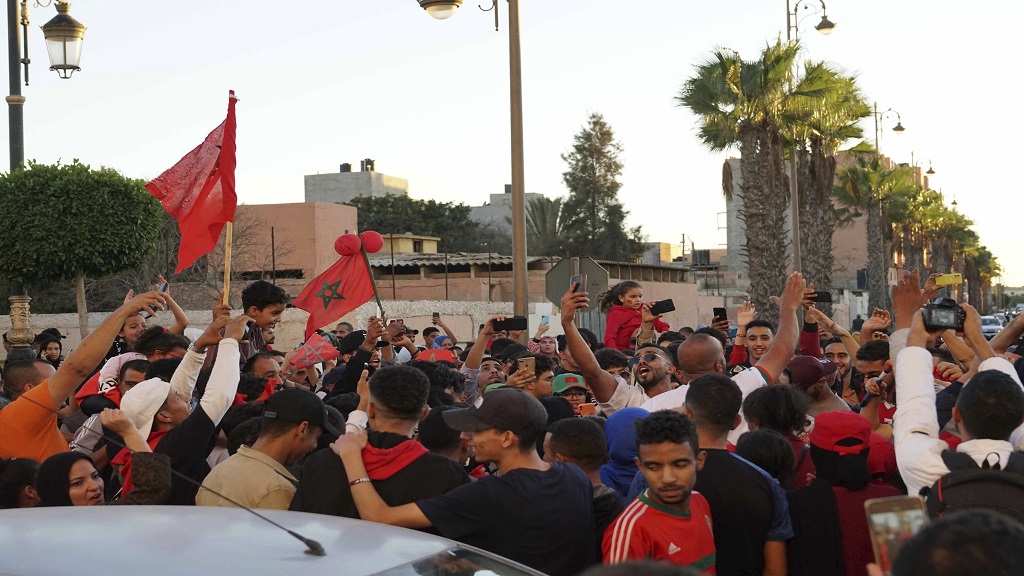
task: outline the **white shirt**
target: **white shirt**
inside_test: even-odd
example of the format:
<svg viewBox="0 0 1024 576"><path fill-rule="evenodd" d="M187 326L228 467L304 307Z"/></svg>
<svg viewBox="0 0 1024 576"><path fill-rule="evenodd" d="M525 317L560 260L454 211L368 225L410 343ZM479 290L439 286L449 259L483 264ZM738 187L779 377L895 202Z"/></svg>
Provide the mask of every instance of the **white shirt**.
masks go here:
<svg viewBox="0 0 1024 576"><path fill-rule="evenodd" d="M617 375L612 375L616 381L617 385L612 395L607 402L599 402L598 406L603 414L606 417L621 409L628 407L640 407L651 399L640 386L627 383L623 378Z"/></svg>
<svg viewBox="0 0 1024 576"><path fill-rule="evenodd" d="M894 442L899 470L910 495L917 495L922 488L931 486L941 477L949 472L940 455L950 446L938 437L939 431L935 405L936 394L933 385L933 370L932 357L929 351L920 347L908 347L899 352L895 366L896 386L899 408L894 417ZM1001 440L977 439L961 443L957 448L957 452L969 454L980 466L987 459L991 465L1000 462L1006 464L1015 444ZM1011 364L1001 357L993 357L980 364L979 371L998 370L1011 376L1017 384L1022 384ZM1016 429L1011 437L1018 447L1024 436L1024 425Z"/></svg>
<svg viewBox="0 0 1024 576"><path fill-rule="evenodd" d="M683 385L675 389L658 395L645 402L639 406L651 412L661 410L676 409L682 406L685 400L689 385ZM745 399L752 391L769 383L767 376L759 368L751 367L731 377L741 390L742 398ZM735 444L743 433L749 430L740 410L741 420L739 426L730 432L728 439L730 443Z"/></svg>

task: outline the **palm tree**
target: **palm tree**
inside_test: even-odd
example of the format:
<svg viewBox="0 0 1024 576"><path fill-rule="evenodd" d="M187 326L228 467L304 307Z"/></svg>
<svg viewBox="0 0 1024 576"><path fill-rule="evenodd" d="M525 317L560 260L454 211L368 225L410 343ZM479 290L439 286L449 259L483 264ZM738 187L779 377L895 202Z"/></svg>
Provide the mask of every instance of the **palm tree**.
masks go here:
<svg viewBox="0 0 1024 576"><path fill-rule="evenodd" d="M864 135L857 121L872 113L853 77L825 62L807 63L794 89L792 104L796 110L795 115L801 119L797 125L798 151L798 165L797 169L802 265L804 275L820 287L828 289L832 286L832 273L834 262L832 239L841 216L832 202L836 168L835 156L841 144Z"/></svg>
<svg viewBox="0 0 1024 576"><path fill-rule="evenodd" d="M528 243L531 255L538 256L556 256L565 254L562 238L562 221L561 216L562 198L553 199L541 196L532 198L526 205L526 220Z"/></svg>
<svg viewBox="0 0 1024 576"><path fill-rule="evenodd" d="M735 51L719 50L696 68L695 75L686 82L677 98L679 104L688 108L700 117L699 136L705 146L714 151L722 151L734 147L739 147L742 184L739 191L745 208L739 213L745 224L746 243L744 249L748 265L752 300L759 311L772 320L778 313L769 301L769 294L780 294L785 283L787 262L785 214L789 204L788 180L783 167L784 133L791 124L791 108L787 104L793 67L799 48L797 44L777 42L766 47L757 60L745 61ZM726 169L723 187L731 191L731 176Z"/></svg>
<svg viewBox="0 0 1024 576"><path fill-rule="evenodd" d="M836 175L839 183L835 190L837 200L854 213L867 214L869 305L884 309L888 307L886 239L883 229L885 204L890 197L909 193L914 188L910 169L905 167L887 167L876 153L857 153L851 166L840 169Z"/></svg>

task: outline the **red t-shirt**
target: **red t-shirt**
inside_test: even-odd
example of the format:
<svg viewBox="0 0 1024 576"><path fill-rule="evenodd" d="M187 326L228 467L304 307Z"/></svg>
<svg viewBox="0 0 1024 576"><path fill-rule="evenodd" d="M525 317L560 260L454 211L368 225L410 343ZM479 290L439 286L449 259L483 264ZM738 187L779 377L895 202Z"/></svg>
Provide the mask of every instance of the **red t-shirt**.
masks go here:
<svg viewBox="0 0 1024 576"><path fill-rule="evenodd" d="M691 493L689 515L662 506L649 499L645 490L625 509L605 531L602 542L603 560L605 564L613 564L633 560L645 560L664 561L694 568L705 574L715 574L716 556L710 507L705 498L696 491Z"/></svg>
<svg viewBox="0 0 1024 576"><path fill-rule="evenodd" d="M784 489L791 490L809 485L808 474L814 475L816 471L813 461L810 454L809 446L799 437L792 435L787 435L786 438L790 443L794 453L794 460L795 472L790 486L783 486ZM801 462L801 455L803 455L803 459ZM804 453L805 448L808 450Z"/></svg>
<svg viewBox="0 0 1024 576"><path fill-rule="evenodd" d="M630 337L641 325L642 316L640 309L633 310L617 304L611 307L606 317L606 329L604 339L604 346L620 350L626 350L631 348ZM652 327L658 332L665 332L671 328L668 324L660 320L655 320Z"/></svg>

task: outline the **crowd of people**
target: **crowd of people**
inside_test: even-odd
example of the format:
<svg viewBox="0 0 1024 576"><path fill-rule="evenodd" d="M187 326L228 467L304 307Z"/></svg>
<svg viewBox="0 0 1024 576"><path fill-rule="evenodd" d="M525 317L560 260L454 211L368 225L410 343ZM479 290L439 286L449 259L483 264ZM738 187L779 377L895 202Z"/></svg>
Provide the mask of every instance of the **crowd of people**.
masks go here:
<svg viewBox="0 0 1024 576"><path fill-rule="evenodd" d="M4 364L0 405L0 508L149 504L269 508L348 517L426 531L507 557L552 576L581 574L864 575L1024 574L1024 387L1024 315L986 341L978 312L966 303L958 307L963 330L938 330L929 323L928 303L940 288L906 272L893 289L893 310L878 310L849 331L815 306L813 287L794 272L775 301L777 324L761 319L748 301L737 307L734 323L717 316L706 326L673 328L652 312L639 283L623 281L598 298L607 320L603 339L576 324L577 311L589 307L591 295L572 285L560 303L562 336L553 337L545 323L531 333L502 330L505 316L491 318L462 346L438 314L423 332L376 316L358 330L346 321L319 333L340 355L325 361L302 360L288 342L279 351L275 331L290 296L273 284L258 280L243 289L241 314L218 303L207 328L196 330L165 290L131 295L65 358L60 332L50 328L35 339L39 357ZM899 555L876 559L865 501L918 494L935 521L901 544ZM171 327L147 326L147 319L166 310L175 317Z"/></svg>

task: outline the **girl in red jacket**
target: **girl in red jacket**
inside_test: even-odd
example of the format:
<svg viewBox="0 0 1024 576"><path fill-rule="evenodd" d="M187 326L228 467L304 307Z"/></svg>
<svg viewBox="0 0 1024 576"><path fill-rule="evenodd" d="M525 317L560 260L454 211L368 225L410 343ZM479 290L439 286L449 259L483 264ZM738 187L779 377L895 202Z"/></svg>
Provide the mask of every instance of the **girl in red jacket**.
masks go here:
<svg viewBox="0 0 1024 576"><path fill-rule="evenodd" d="M615 285L602 295L600 299L600 310L606 314L606 329L604 339L604 346L620 350L632 349L630 341L641 326L643 302L643 291L641 285L634 281L624 281ZM658 332L666 332L670 327L664 322L660 321L660 316L654 319L654 329Z"/></svg>

